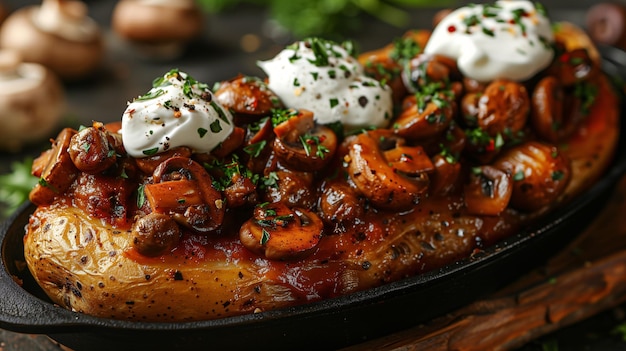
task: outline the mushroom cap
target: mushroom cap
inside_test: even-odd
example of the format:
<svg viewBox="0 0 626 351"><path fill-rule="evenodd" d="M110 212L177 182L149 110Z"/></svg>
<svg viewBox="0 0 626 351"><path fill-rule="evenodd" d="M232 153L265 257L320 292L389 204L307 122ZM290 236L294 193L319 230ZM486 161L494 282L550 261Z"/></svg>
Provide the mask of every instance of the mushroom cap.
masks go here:
<svg viewBox="0 0 626 351"><path fill-rule="evenodd" d="M160 2L154 2L131 0L122 0L115 6L112 17L112 28L119 35L127 40L146 43L153 43L182 42L190 40L199 35L203 26L203 15L196 3L188 2L190 6L183 6L175 3L170 5Z"/></svg>
<svg viewBox="0 0 626 351"><path fill-rule="evenodd" d="M59 79L51 70L37 63L26 63L22 62L18 53L8 50L1 50L0 55L0 126L0 150L13 151L19 151L24 145L45 139L53 135L58 125L65 107L65 92Z"/></svg>
<svg viewBox="0 0 626 351"><path fill-rule="evenodd" d="M104 44L100 32L92 40L84 41L74 41L40 29L36 24L34 19L39 8L38 6L29 6L20 9L11 14L5 21L0 29L0 47L4 49L11 49L19 52L25 62L32 62L41 64L49 68L62 79L73 80L83 78L93 72L102 62L104 50Z"/></svg>

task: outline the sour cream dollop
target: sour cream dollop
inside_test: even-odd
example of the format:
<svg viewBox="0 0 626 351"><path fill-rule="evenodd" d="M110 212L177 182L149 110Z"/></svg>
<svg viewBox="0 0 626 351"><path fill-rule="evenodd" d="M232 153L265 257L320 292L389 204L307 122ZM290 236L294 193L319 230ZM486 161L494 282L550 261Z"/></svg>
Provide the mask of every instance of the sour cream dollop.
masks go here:
<svg viewBox="0 0 626 351"><path fill-rule="evenodd" d="M483 82L501 78L519 81L527 80L550 64L554 54L551 45L554 39L550 22L543 7L530 1L498 1L493 4L473 5L457 9L444 18L436 27L424 50L428 54L439 54L456 59L459 70L467 77Z"/></svg>
<svg viewBox="0 0 626 351"><path fill-rule="evenodd" d="M147 157L180 146L186 146L197 152L210 152L230 135L234 127L233 117L229 111L214 100L214 96L206 84L198 82L187 74L176 70L172 70L154 81L153 87L149 92L129 103L122 117L122 125L121 132L124 145L128 154L136 158Z"/></svg>
<svg viewBox="0 0 626 351"><path fill-rule="evenodd" d="M317 123L326 124L341 122L346 130L355 129L371 126L386 127L392 117L393 108L391 88L363 74L363 68L355 58L342 46L329 41L315 38L295 43L286 48L271 60L258 62L259 67L263 69L268 76L269 82L268 86L281 100L287 108L311 110Z"/></svg>

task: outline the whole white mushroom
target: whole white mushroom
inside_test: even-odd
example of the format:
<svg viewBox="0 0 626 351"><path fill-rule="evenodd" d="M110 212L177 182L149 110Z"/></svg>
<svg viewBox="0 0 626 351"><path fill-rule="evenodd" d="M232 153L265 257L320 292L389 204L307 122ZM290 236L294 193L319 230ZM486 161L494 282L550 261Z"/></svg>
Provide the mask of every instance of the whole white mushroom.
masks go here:
<svg viewBox="0 0 626 351"><path fill-rule="evenodd" d="M18 151L25 145L48 138L55 135L55 130L58 126L65 107L65 94L63 86L57 76L47 68L37 63L24 63L17 52L9 50L0 50L0 127L0 150L14 152Z"/></svg>
<svg viewBox="0 0 626 351"><path fill-rule="evenodd" d="M7 18L0 29L0 48L11 49L20 53L25 62L36 62L48 67L64 80L71 80L82 79L94 72L101 64L104 55L104 42L99 27L96 22L87 15L87 7L85 3L75 0L44 0L40 6L28 6L17 10Z"/></svg>

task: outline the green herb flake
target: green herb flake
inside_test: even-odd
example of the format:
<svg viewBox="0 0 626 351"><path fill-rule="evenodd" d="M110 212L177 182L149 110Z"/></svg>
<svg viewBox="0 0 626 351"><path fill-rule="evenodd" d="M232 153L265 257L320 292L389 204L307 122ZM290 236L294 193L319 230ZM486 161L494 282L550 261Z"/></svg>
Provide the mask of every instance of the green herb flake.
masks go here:
<svg viewBox="0 0 626 351"><path fill-rule="evenodd" d="M147 156L151 156L156 154L159 150L159 148L157 147L149 149L147 149L142 151L143 154Z"/></svg>
<svg viewBox="0 0 626 351"><path fill-rule="evenodd" d="M207 129L203 128L198 128L197 131L200 138L203 138L206 134L208 131Z"/></svg>
<svg viewBox="0 0 626 351"><path fill-rule="evenodd" d="M329 98L330 108L334 108L335 106L339 105L339 100L336 98L331 98L330 100Z"/></svg>
<svg viewBox="0 0 626 351"><path fill-rule="evenodd" d="M553 171L551 175L551 179L555 181L558 181L563 179L565 175L564 172L560 171L556 170L558 171Z"/></svg>
<svg viewBox="0 0 626 351"><path fill-rule="evenodd" d="M262 230L262 235L260 240L260 244L262 245L266 245L270 238L270 234L264 227Z"/></svg>
<svg viewBox="0 0 626 351"><path fill-rule="evenodd" d="M218 114L218 117L223 121L229 125L231 124L226 115L224 111L215 101L211 101L210 104L213 108Z"/></svg>
<svg viewBox="0 0 626 351"><path fill-rule="evenodd" d="M265 147L267 143L267 141L265 140L260 141L260 142L248 145L244 147L244 151L252 157L254 158L259 157L261 153Z"/></svg>
<svg viewBox="0 0 626 351"><path fill-rule="evenodd" d="M520 181L525 179L525 175L523 171L519 171L514 174L513 179L515 181Z"/></svg>
<svg viewBox="0 0 626 351"><path fill-rule="evenodd" d="M145 195L145 190L144 192L145 186L144 184L140 184L137 190L137 206L138 208L142 208L144 205L146 200Z"/></svg>
<svg viewBox="0 0 626 351"><path fill-rule="evenodd" d="M222 127L220 123L220 120L216 120L210 124L210 130L214 133L219 133L221 130L222 132Z"/></svg>
<svg viewBox="0 0 626 351"><path fill-rule="evenodd" d="M154 89L145 94L136 98L135 101L141 101L150 100L158 97L165 94L165 91L161 89Z"/></svg>

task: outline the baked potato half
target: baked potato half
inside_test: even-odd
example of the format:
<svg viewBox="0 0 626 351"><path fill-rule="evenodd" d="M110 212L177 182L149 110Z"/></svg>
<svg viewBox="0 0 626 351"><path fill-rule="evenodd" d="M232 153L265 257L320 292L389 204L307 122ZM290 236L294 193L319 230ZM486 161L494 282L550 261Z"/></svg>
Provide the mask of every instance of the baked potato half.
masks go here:
<svg viewBox="0 0 626 351"><path fill-rule="evenodd" d="M618 98L607 78L599 72L586 80L594 89L593 99L583 106L585 114L566 135L553 135L549 129L543 137L531 120L525 137L493 154L473 154L448 163L439 142L446 139L446 152L467 150L468 146L445 138L415 142L397 135L392 128L372 130L346 137L333 151L334 157L322 170L306 171L306 162L297 162L299 169L284 167L272 151L252 150L266 161L259 166L258 159L240 157L248 170L259 169L268 181L280 182L280 187L265 191L246 183L245 179L229 173L229 186L221 189L214 184L224 172L206 166L215 160L213 155L194 155L184 148L139 160L125 156L115 127L95 124L89 132L65 130L35 164L32 172L43 179L30 196L38 207L29 220L24 239L25 259L33 277L54 302L71 310L106 318L163 322L201 320L265 311L325 299L385 284L449 264L516 232L519 228L583 192L600 177L611 163L620 132ZM259 144L272 146L271 126L260 123L243 138L225 144L235 152ZM594 52L584 34L569 25L560 25L555 36L565 45L564 55L583 47ZM276 130L282 142L294 136L288 133L314 130L307 116L301 116ZM187 199L186 210L179 199L164 199L162 193L193 185L205 190ZM196 212L188 213L192 201L211 202L209 219L198 220ZM177 226L151 218L142 227L136 224L151 213L170 213ZM450 123L444 135L463 133L458 123ZM77 149L73 143L86 138L96 147ZM142 233L163 234L144 245ZM208 180L195 164L204 164L214 183ZM220 218L219 229L206 221ZM292 150L288 157L304 157ZM543 109L557 108L544 101ZM86 153L101 152L90 159ZM537 124L548 123L537 116ZM222 209L228 203L239 206ZM545 89L554 88L548 81Z"/></svg>

